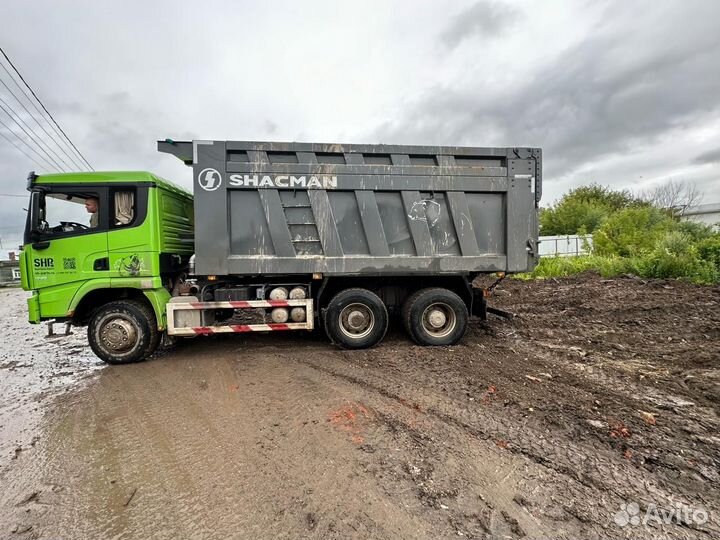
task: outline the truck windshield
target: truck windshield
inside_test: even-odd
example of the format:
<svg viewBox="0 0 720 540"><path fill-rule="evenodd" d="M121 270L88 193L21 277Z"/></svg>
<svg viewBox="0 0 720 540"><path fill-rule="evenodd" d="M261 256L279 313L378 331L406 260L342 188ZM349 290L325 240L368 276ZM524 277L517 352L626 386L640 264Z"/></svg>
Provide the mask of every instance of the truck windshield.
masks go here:
<svg viewBox="0 0 720 540"><path fill-rule="evenodd" d="M98 227L99 203L99 194L94 192L72 193L64 193L50 193L42 194L39 203L39 210L34 220L34 230L48 235L52 235L75 232Z"/></svg>

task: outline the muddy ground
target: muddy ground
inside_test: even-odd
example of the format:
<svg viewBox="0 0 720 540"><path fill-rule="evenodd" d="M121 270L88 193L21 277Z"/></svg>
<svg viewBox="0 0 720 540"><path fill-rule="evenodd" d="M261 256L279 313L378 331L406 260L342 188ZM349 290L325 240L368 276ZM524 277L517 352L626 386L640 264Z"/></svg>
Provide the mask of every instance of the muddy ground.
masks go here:
<svg viewBox="0 0 720 540"><path fill-rule="evenodd" d="M398 329L392 330L382 345L369 351L342 352L327 344L321 335L281 334L196 338L139 365L103 367L86 347L82 328L69 338L43 339L44 329L25 324L24 292L0 289L0 313L4 338L0 355L0 538L228 538L232 537L515 538L717 538L720 534L720 289L666 281L585 277L527 283L507 279L496 292L494 304L517 313L516 319L474 322L461 346L422 349L409 343Z"/></svg>

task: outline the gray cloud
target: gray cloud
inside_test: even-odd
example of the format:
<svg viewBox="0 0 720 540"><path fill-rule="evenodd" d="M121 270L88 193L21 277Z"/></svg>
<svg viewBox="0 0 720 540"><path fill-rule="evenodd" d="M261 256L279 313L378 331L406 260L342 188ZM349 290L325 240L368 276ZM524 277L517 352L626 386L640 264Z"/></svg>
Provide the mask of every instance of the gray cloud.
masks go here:
<svg viewBox="0 0 720 540"><path fill-rule="evenodd" d="M496 37L504 32L507 28L513 24L520 15L518 11L511 6L501 2L490 0L481 0L455 15L450 23L441 34L441 38L445 45L451 48L456 47L465 40L473 37L488 38Z"/></svg>
<svg viewBox="0 0 720 540"><path fill-rule="evenodd" d="M166 110L153 110L139 102L127 92L116 92L99 98L97 106L83 108L75 113L89 119L87 126L88 130L84 140L99 153L103 167L118 170L138 169L138 163L142 163L145 168L156 169L164 160L164 155L157 152L155 141L169 137L166 126L171 123ZM191 131L182 131L170 134L175 140L198 139L198 135ZM65 104L58 104L58 110L65 111ZM109 110L113 111L112 116L104 113Z"/></svg>
<svg viewBox="0 0 720 540"><path fill-rule="evenodd" d="M720 163L720 148L716 148L702 153L695 157L693 162L699 164L715 164Z"/></svg>
<svg viewBox="0 0 720 540"><path fill-rule="evenodd" d="M619 3L607 8L585 40L537 66L527 79L499 88L484 84L488 69L482 64L471 82L463 87L452 84L435 86L399 112L396 118L380 125L374 132L383 141L399 140L437 144L449 141L466 144L535 145L546 148L546 176L559 176L570 173L588 162L615 154L629 153L656 142L674 129L711 117L717 118L720 105L720 35L712 29L720 18L720 3L694 4L693 25L678 25L677 21L686 15L686 5L675 4L669 9L643 13L641 7L624 7ZM640 15L646 20L638 26Z"/></svg>
<svg viewBox="0 0 720 540"><path fill-rule="evenodd" d="M546 203L565 190L588 180L641 189L670 176L696 181L713 203L712 194L720 193L720 163L713 158L720 132L720 40L716 27L720 16L720 2L695 0L681 2L546 0L541 8L511 0L462 1L452 12L445 3L428 0L367 0L362 6L323 0L308 3L213 0L201 21L193 7L173 0L71 3L60 6L52 0L5 3L0 24L4 47L70 136L97 170L151 170L190 188L190 171L176 159L156 152L155 139L305 140L309 141L463 145L535 145L545 148ZM35 165L0 138L0 193L25 195L25 176ZM0 235L3 245L17 243L24 224L24 198L4 197L0 199Z"/></svg>

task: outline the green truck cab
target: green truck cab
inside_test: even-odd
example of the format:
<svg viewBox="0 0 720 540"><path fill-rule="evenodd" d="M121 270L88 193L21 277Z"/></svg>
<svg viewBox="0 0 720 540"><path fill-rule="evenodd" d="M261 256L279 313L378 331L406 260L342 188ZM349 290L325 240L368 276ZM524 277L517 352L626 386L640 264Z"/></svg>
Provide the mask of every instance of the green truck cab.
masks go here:
<svg viewBox="0 0 720 540"><path fill-rule="evenodd" d="M125 363L143 359L154 351L166 326L166 308L173 286L193 254L194 234L193 198L190 193L148 172L95 172L37 175L30 173L28 180L30 199L21 256L22 287L33 294L27 299L30 323L54 320L88 327L88 338L93 351L102 359L111 363Z"/></svg>

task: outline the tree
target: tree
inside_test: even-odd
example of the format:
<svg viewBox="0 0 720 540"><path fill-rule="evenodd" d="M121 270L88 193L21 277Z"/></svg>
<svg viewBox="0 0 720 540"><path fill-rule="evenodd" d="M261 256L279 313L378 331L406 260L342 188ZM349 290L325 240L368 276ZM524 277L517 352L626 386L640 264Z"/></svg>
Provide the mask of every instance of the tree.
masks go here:
<svg viewBox="0 0 720 540"><path fill-rule="evenodd" d="M541 233L545 235L580 234L591 233L598 229L611 214L625 208L649 206L648 203L636 197L628 190L613 190L608 187L595 184L581 186L566 193L555 205L541 211L540 215Z"/></svg>
<svg viewBox="0 0 720 540"><path fill-rule="evenodd" d="M609 187L592 183L586 186L581 186L570 191L567 195L568 198L601 205L615 211L630 207L641 206L647 204L639 198L634 196L630 190L614 190Z"/></svg>
<svg viewBox="0 0 720 540"><path fill-rule="evenodd" d="M703 194L697 187L696 183L683 180L675 180L671 179L653 188L640 193L640 198L659 208L670 210L678 216L682 216L688 207L699 205L703 198Z"/></svg>

